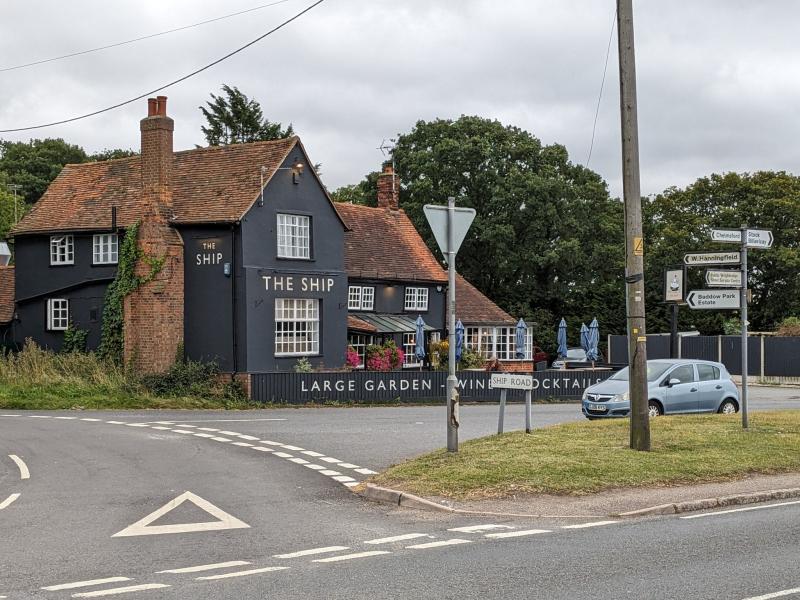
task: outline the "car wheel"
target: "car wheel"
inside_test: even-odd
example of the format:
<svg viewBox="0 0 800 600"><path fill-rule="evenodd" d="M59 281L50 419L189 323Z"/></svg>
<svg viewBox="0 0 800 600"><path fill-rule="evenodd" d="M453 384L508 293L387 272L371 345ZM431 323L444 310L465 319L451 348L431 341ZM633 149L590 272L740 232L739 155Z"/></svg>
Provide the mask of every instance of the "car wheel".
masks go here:
<svg viewBox="0 0 800 600"><path fill-rule="evenodd" d="M662 415L662 411L660 405L656 402L650 401L648 405L648 409L649 417L652 418L657 417Z"/></svg>
<svg viewBox="0 0 800 600"><path fill-rule="evenodd" d="M734 414L738 412L738 405L732 400L728 399L723 402L718 411L721 414Z"/></svg>

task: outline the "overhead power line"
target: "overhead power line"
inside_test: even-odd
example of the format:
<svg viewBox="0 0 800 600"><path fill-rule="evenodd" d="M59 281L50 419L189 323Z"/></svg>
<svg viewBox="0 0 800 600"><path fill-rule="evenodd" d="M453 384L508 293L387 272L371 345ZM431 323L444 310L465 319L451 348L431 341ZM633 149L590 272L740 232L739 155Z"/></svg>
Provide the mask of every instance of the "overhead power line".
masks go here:
<svg viewBox="0 0 800 600"><path fill-rule="evenodd" d="M279 30L314 8L321 4L325 0L318 0L318 1L271 30L232 52L209 64L187 75L162 86L120 103L86 114L80 116L40 125L18 128L0 130L0 133L6 133L32 130L44 128L76 121L100 114L121 107L152 95L188 79L214 66L235 55Z"/></svg>
<svg viewBox="0 0 800 600"><path fill-rule="evenodd" d="M24 64L11 67L1 68L0 73L15 70L21 69L32 66L60 60L72 57L96 52L153 38L215 22L276 5L290 1L291 0L279 0L279 1L245 10L212 19L197 23L129 40L91 49Z"/></svg>
<svg viewBox="0 0 800 600"><path fill-rule="evenodd" d="M606 79L607 68L610 54L610 50L617 19L617 13L615 10L614 18L608 44L606 57L602 81L596 111L592 132L590 148L586 166L588 168L592 153L595 136L596 128L603 91L605 79Z"/></svg>

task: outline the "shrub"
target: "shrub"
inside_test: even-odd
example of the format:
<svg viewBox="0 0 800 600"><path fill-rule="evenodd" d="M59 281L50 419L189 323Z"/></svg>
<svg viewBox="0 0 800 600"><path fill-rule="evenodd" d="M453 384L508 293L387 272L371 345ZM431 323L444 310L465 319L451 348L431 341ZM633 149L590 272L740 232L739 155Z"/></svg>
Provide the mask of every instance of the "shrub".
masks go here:
<svg viewBox="0 0 800 600"><path fill-rule="evenodd" d="M393 370L402 366L405 357L404 352L397 347L394 341L388 340L382 345L370 345L365 348L365 365L367 370L384 372Z"/></svg>
<svg viewBox="0 0 800 600"><path fill-rule="evenodd" d="M156 396L163 397L172 397L195 396L206 397L223 395L223 385L220 380L221 370L218 364L213 362L205 363L189 360L176 360L172 367L163 373L150 373L136 376L131 374L129 384Z"/></svg>
<svg viewBox="0 0 800 600"><path fill-rule="evenodd" d="M778 325L777 336L784 337L800 337L800 318L796 317L788 317Z"/></svg>
<svg viewBox="0 0 800 600"><path fill-rule="evenodd" d="M313 372L313 368L309 360L305 357L301 357L293 367L294 372L299 373L309 373Z"/></svg>
<svg viewBox="0 0 800 600"><path fill-rule="evenodd" d="M361 363L358 354L352 346L348 346L345 367L352 370L358 367Z"/></svg>

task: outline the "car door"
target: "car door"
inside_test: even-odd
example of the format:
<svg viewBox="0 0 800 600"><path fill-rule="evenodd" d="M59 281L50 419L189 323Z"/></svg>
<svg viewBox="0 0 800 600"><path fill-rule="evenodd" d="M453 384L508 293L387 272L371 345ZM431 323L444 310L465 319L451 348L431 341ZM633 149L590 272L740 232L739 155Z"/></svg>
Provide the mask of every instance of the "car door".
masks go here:
<svg viewBox="0 0 800 600"><path fill-rule="evenodd" d="M721 374L719 368L709 364L696 364L698 379L698 399L700 412L715 412L718 408L723 398L725 391L720 378Z"/></svg>
<svg viewBox="0 0 800 600"><path fill-rule="evenodd" d="M683 413L690 412L697 412L699 407L698 394L698 384L696 380L694 365L690 364L682 364L674 368L665 378L666 382L676 379L680 382L671 386L667 384L665 392L665 414Z"/></svg>

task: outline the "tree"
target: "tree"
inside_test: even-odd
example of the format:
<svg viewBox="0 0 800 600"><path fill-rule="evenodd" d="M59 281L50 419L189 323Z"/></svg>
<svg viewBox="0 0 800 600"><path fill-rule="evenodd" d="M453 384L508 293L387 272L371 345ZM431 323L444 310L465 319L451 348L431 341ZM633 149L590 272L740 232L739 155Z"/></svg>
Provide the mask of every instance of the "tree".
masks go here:
<svg viewBox="0 0 800 600"><path fill-rule="evenodd" d="M699 179L685 189L671 188L643 204L645 231L645 270L647 293L649 331L656 325L666 331L668 327L668 314L658 304L662 299L663 269L665 265L682 263L684 253L691 251L737 250L737 246L710 241L710 228L738 228L745 222L749 227L771 229L776 237L770 250L754 250L748 253L749 285L754 297L747 314L753 331L769 331L786 318L800 313L800 178L783 172L765 172L713 175ZM681 329L694 327L705 335L724 334L726 320L736 316L734 311L681 310L679 325ZM701 289L705 286L703 269L690 268L687 289Z"/></svg>
<svg viewBox="0 0 800 600"><path fill-rule="evenodd" d="M568 318L571 343L578 343L580 323L597 317L605 334L625 332L623 275L624 268L622 204L608 196L607 186L598 174L571 162L565 148L557 144L546 146L526 131L483 118L463 116L457 120L419 121L410 133L398 137L393 156L401 184L400 203L435 255L441 255L422 211L424 204L446 205L448 196L455 196L457 206L474 208L478 214L457 256L457 270L488 297L515 316L543 316L539 325L545 327L545 319ZM373 186L369 178L358 185L336 191L337 196L347 199L347 193L369 205Z"/></svg>
<svg viewBox="0 0 800 600"><path fill-rule="evenodd" d="M21 185L20 193L28 204L34 204L44 193L49 185L58 175L65 165L86 162L88 158L85 152L80 146L69 144L60 138L50 138L42 140L32 140L28 143L22 142L0 141L0 172L5 172L9 183Z"/></svg>
<svg viewBox="0 0 800 600"><path fill-rule="evenodd" d="M236 88L223 84L222 89L227 97L211 95L212 101L207 103L207 107L199 107L208 123L208 127L200 126L209 145L213 146L283 139L293 136L294 132L291 124L283 131L280 123L273 123L266 119L258 102L254 99L250 99Z"/></svg>
<svg viewBox="0 0 800 600"><path fill-rule="evenodd" d="M336 202L341 202L355 204L372 207L378 207L377 192L377 180L380 172L376 171L368 174L362 182L341 187L331 193L331 198Z"/></svg>
<svg viewBox="0 0 800 600"><path fill-rule="evenodd" d="M96 152L88 156L88 161L93 162L100 162L109 160L127 158L140 155L140 153L130 149L126 150L122 149L112 149L114 150L105 149L102 151Z"/></svg>

